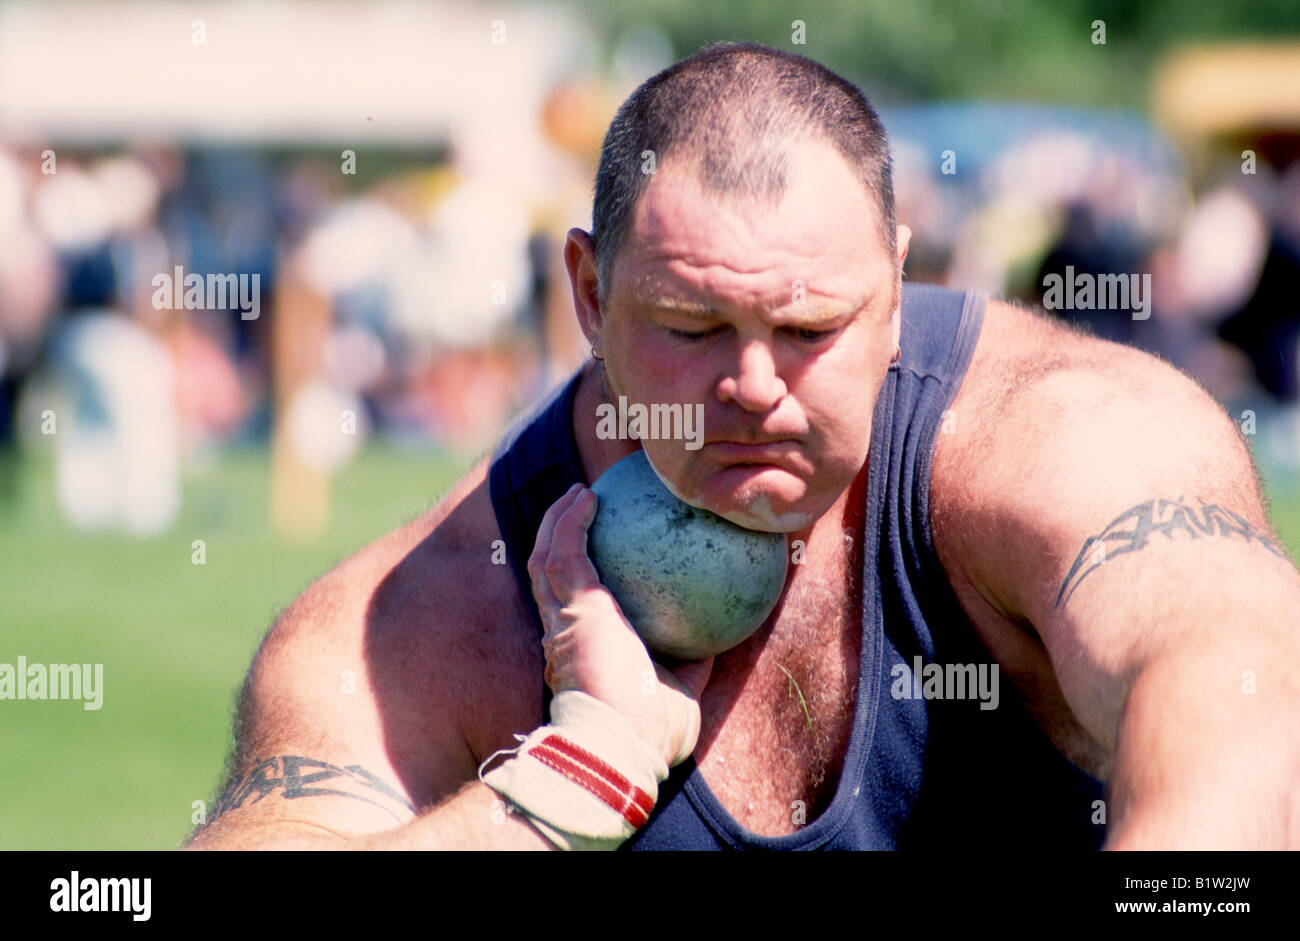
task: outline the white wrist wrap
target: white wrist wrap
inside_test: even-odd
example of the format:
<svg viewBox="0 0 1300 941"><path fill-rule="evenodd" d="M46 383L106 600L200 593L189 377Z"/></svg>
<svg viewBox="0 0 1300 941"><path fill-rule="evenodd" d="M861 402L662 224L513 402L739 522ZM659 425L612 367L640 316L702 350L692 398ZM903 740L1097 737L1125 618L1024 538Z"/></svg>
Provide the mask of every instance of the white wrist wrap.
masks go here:
<svg viewBox="0 0 1300 941"><path fill-rule="evenodd" d="M641 739L623 716L601 701L575 689L558 693L551 702L552 723L524 738L514 756L486 775L479 769L480 780L522 809L543 834L563 849L615 849L647 822L657 799L657 785L668 777L668 767L660 754Z"/></svg>

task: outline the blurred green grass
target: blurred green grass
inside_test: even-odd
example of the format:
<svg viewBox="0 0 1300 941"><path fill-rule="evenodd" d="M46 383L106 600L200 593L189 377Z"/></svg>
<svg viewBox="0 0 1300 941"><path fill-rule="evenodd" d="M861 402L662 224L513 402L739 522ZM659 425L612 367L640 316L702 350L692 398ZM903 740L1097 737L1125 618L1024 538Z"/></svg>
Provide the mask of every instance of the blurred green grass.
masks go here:
<svg viewBox="0 0 1300 941"><path fill-rule="evenodd" d="M0 849L170 849L190 830L193 801L211 799L228 748L232 700L257 644L277 612L319 575L375 538L423 512L472 461L373 446L332 480L333 514L326 535L310 545L287 544L272 533L267 522L268 472L266 451L233 452L186 478L184 508L179 523L165 536L146 539L77 533L65 524L55 506L51 463L43 459L22 466L13 501L0 506L0 662L14 663L20 653L34 663L104 663L104 708L86 712L80 702L0 702ZM1300 485L1272 486L1274 519L1293 556L1300 555ZM206 540L207 564L191 564L193 539Z"/></svg>
<svg viewBox="0 0 1300 941"><path fill-rule="evenodd" d="M331 480L332 516L326 533L308 545L285 542L271 531L268 520L269 468L265 449L228 453L207 469L186 474L181 520L170 532L152 539L76 532L64 522L55 505L52 463L34 460L18 468L13 501L0 508L0 662L104 663L103 708L88 712L79 701L0 701L0 849L173 849L191 828L192 802L212 799L228 746L233 698L257 644L277 613L313 580L366 543L424 512L470 464L472 460L372 446ZM191 564L191 542L199 538L206 542L206 565Z"/></svg>

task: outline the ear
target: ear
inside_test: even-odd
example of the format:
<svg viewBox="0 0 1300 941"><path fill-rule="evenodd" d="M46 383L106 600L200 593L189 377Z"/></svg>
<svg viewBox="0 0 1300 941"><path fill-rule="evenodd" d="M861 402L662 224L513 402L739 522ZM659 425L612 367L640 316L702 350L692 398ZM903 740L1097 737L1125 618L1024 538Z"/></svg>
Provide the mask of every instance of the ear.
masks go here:
<svg viewBox="0 0 1300 941"><path fill-rule="evenodd" d="M600 335L603 319L598 294L598 268L595 246L590 234L578 227L568 231L564 252L565 265L570 279L575 312L582 330L588 342L594 344Z"/></svg>
<svg viewBox="0 0 1300 941"><path fill-rule="evenodd" d="M900 272L899 297L898 309L894 310L893 325L893 341L895 348L899 344L901 336L901 272L906 259L910 242L911 230L907 225L897 225L896 230L896 237L898 264L898 268Z"/></svg>
<svg viewBox="0 0 1300 941"><path fill-rule="evenodd" d="M909 227L905 225L898 225L896 228L896 238L898 261L900 269L901 269L906 259L910 242L911 231Z"/></svg>

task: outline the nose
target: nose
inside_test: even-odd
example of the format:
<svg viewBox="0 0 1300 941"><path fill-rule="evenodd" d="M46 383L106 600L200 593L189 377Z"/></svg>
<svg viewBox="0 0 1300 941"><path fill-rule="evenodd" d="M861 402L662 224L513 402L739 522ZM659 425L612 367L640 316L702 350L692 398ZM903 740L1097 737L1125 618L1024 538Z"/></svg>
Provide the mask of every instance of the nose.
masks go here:
<svg viewBox="0 0 1300 941"><path fill-rule="evenodd" d="M725 376L720 380L717 391L722 402L733 402L745 410L758 414L765 414L775 407L787 394L785 383L778 375L774 358L768 345L760 341L751 341L743 347L734 374Z"/></svg>

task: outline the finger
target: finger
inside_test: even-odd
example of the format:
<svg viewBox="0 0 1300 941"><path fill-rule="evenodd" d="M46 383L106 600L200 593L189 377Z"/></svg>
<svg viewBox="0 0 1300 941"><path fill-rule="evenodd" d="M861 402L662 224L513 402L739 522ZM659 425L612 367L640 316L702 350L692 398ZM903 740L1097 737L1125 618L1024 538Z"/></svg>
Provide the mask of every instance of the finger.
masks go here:
<svg viewBox="0 0 1300 941"><path fill-rule="evenodd" d="M556 522L545 569L552 590L562 604L569 604L583 591L602 588L597 572L587 553L587 531L596 514L598 499L592 491L584 489Z"/></svg>
<svg viewBox="0 0 1300 941"><path fill-rule="evenodd" d="M547 619L546 615L548 611L559 607L559 603L551 589L545 573L546 561L550 553L552 539L556 523L577 497L582 488L582 484L575 484L548 509L539 527L534 549L528 560L527 567L535 599L543 615L544 624Z"/></svg>
<svg viewBox="0 0 1300 941"><path fill-rule="evenodd" d="M557 500L548 508L539 527L537 537L535 541L535 550L542 549L548 550L553 537L554 530L557 522L572 505L584 488L583 484L575 483Z"/></svg>

